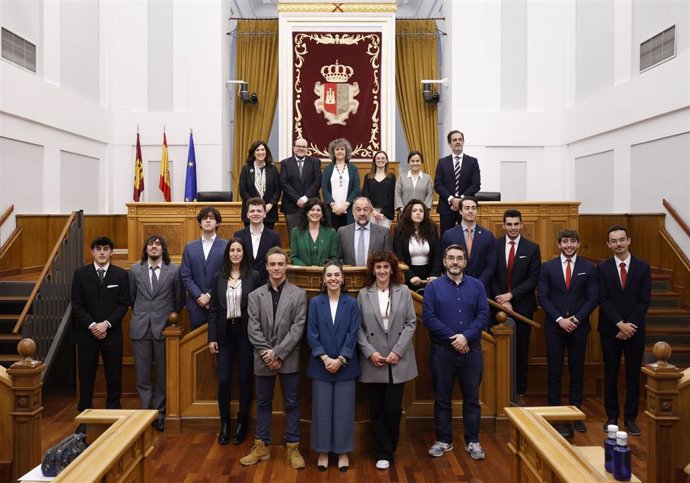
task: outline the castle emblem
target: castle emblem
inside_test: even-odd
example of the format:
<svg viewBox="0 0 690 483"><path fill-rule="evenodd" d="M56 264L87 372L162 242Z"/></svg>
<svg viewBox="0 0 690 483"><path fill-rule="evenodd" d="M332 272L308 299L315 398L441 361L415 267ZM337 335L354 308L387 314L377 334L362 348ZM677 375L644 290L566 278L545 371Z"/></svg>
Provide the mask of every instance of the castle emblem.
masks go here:
<svg viewBox="0 0 690 483"><path fill-rule="evenodd" d="M357 81L351 84L347 82L354 73L353 67L339 64L337 59L335 64L324 66L319 70L326 81L325 83L315 82L314 93L319 97L314 103L317 113L322 113L327 121L328 125L336 124L345 125L350 113L356 114L359 104L355 98L360 92Z"/></svg>

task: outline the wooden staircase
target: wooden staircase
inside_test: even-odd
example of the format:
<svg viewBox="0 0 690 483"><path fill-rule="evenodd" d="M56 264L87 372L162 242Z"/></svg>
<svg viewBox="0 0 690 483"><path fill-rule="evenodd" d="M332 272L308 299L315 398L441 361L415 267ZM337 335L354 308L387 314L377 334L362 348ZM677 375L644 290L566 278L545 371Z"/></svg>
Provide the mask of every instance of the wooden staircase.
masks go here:
<svg viewBox="0 0 690 483"><path fill-rule="evenodd" d="M21 358L17 352L17 344L22 338L21 333L17 334L12 333L15 326L34 286L35 282L21 281L0 281L0 365L7 367Z"/></svg>
<svg viewBox="0 0 690 483"><path fill-rule="evenodd" d="M682 306L681 295L673 290L671 286L671 276L664 273L652 273L652 298L651 305L646 318L646 329L645 362L655 362L652 353L652 348L655 343L663 340L673 345L673 364L682 369L690 367L690 311Z"/></svg>

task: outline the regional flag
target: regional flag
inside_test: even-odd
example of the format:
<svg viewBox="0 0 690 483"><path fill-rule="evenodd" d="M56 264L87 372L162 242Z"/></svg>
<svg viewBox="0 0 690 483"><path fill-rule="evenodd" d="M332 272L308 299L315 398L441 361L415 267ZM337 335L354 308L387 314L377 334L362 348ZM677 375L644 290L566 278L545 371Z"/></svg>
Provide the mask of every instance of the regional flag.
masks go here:
<svg viewBox="0 0 690 483"><path fill-rule="evenodd" d="M163 194L165 201L170 202L171 200L171 180L169 166L167 141L165 131L164 134L162 150L162 154L160 174L159 181L159 188Z"/></svg>
<svg viewBox="0 0 690 483"><path fill-rule="evenodd" d="M134 180L133 199L135 202L139 202L141 194L144 189L144 177L142 157L141 150L139 133L137 133L136 149L135 170Z"/></svg>
<svg viewBox="0 0 690 483"><path fill-rule="evenodd" d="M186 166L185 193L184 202L194 202L197 198L197 186L196 167L195 152L193 138L193 133L190 131L188 158Z"/></svg>

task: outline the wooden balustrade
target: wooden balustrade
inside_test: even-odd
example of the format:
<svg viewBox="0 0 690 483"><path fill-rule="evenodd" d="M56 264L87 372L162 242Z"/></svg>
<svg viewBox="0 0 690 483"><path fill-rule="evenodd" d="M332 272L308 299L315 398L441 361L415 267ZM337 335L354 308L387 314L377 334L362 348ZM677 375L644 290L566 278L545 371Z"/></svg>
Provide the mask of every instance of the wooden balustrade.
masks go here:
<svg viewBox="0 0 690 483"><path fill-rule="evenodd" d="M13 212L14 210L14 206L12 203L0 216L0 227L7 221Z"/></svg>

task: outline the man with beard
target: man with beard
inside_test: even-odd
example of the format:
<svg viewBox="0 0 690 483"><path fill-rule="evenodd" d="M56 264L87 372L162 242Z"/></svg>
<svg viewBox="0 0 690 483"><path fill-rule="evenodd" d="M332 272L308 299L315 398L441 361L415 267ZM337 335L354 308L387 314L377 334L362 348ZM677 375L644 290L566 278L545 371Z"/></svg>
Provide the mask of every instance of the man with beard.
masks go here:
<svg viewBox="0 0 690 483"><path fill-rule="evenodd" d="M343 265L366 266L368 253L379 250L392 250L388 229L370 222L373 208L369 199L365 197L357 197L353 204L353 212L356 222L339 228L337 234L338 247L341 261Z"/></svg>

